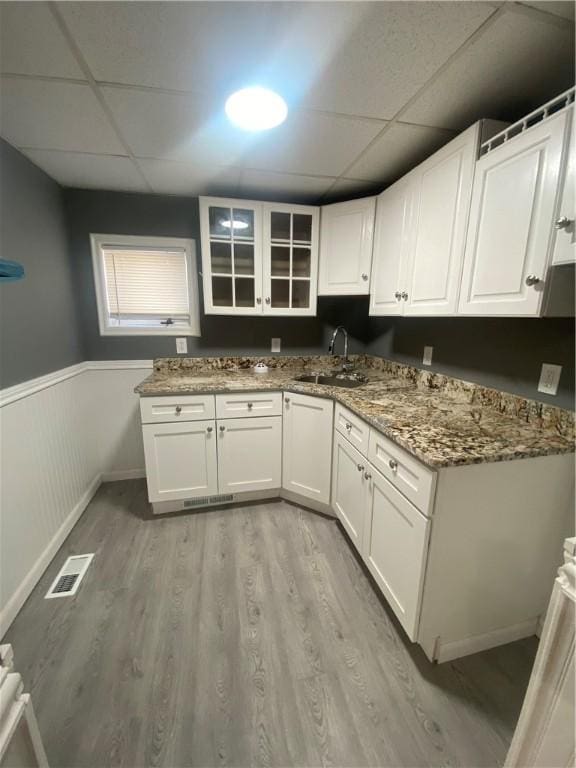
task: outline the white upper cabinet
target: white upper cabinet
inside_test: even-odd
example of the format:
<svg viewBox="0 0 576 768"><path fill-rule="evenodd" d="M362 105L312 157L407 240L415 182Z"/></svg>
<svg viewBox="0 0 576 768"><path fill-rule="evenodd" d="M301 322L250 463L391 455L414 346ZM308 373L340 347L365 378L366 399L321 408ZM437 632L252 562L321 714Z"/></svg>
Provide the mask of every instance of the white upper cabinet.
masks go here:
<svg viewBox="0 0 576 768"><path fill-rule="evenodd" d="M200 198L201 235L205 313L224 315L312 315L316 314L319 225L319 208L219 198Z"/></svg>
<svg viewBox="0 0 576 768"><path fill-rule="evenodd" d="M552 263L557 264L575 263L576 259L576 229L575 224L576 202L576 141L574 119L573 112L570 116L570 134L566 149L566 163L561 200L554 223L555 230Z"/></svg>
<svg viewBox="0 0 576 768"><path fill-rule="evenodd" d="M536 125L492 150L478 160L475 173L459 309L461 314L503 316L536 316L540 314L549 258L562 169L569 113L564 111Z"/></svg>
<svg viewBox="0 0 576 768"><path fill-rule="evenodd" d="M415 192L411 177L406 177L379 195L377 203L375 236L370 296L369 315L402 315L404 310L403 288L409 252L412 243Z"/></svg>
<svg viewBox="0 0 576 768"><path fill-rule="evenodd" d="M371 288L370 315L452 315L456 312L470 198L481 125L477 123L448 144L378 197Z"/></svg>
<svg viewBox="0 0 576 768"><path fill-rule="evenodd" d="M263 313L270 315L316 315L318 258L319 222L319 209L315 207L277 204L263 204L264 278L263 276L264 290Z"/></svg>
<svg viewBox="0 0 576 768"><path fill-rule="evenodd" d="M321 218L319 276L318 295L368 295L371 268L376 198L369 197L321 207Z"/></svg>

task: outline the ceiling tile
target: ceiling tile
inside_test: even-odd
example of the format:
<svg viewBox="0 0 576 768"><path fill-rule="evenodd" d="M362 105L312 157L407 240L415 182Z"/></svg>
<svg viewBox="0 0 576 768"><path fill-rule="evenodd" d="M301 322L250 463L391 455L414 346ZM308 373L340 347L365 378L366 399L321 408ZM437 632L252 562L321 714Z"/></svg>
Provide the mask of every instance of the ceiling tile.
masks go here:
<svg viewBox="0 0 576 768"><path fill-rule="evenodd" d="M481 117L512 120L517 119L569 87L573 83L574 61L574 35L570 26L560 27L524 14L510 12L504 14L460 56L442 74L402 116L402 120L462 130Z"/></svg>
<svg viewBox="0 0 576 768"><path fill-rule="evenodd" d="M185 162L149 159L137 161L154 192L162 194L233 196L237 193L240 176L240 169L197 165Z"/></svg>
<svg viewBox="0 0 576 768"><path fill-rule="evenodd" d="M126 157L63 152L44 150L27 150L23 152L38 166L54 179L64 186L91 189L102 189L120 191L139 191L144 192L148 190L141 176L130 159Z"/></svg>
<svg viewBox="0 0 576 768"><path fill-rule="evenodd" d="M64 150L112 154L126 154L107 120L101 107L89 86L80 84L42 81L3 77L0 83L0 98L2 105L0 117L0 132L9 142L18 147Z"/></svg>
<svg viewBox="0 0 576 768"><path fill-rule="evenodd" d="M241 177L240 192L246 196L251 196L257 199L267 199L279 201L302 202L318 202L322 196L334 182L335 178L327 177L318 177L303 175L293 175L254 170L244 170Z"/></svg>
<svg viewBox="0 0 576 768"><path fill-rule="evenodd" d="M396 2L163 2L131 3L65 2L58 5L97 80L210 93L222 98L236 87L255 82L275 88L295 107L300 103L313 108L389 119L495 9L487 2Z"/></svg>
<svg viewBox="0 0 576 768"><path fill-rule="evenodd" d="M85 79L83 74L50 11L47 2L2 2L0 6L0 72L7 72L21 74Z"/></svg>
<svg viewBox="0 0 576 768"><path fill-rule="evenodd" d="M352 178L370 180L384 184L390 184L449 141L455 134L450 131L402 123L396 123L389 127L383 134L351 168L347 169L346 173Z"/></svg>

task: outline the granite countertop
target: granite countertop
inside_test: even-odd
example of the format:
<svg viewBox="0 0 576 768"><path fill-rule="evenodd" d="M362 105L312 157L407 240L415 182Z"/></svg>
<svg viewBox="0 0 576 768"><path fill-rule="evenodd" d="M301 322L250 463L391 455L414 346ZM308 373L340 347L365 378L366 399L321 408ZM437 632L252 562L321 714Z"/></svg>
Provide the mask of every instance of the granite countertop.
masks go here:
<svg viewBox="0 0 576 768"><path fill-rule="evenodd" d="M273 358L275 366L266 373L253 374L251 367L256 360L250 358L166 359L155 361L154 372L134 390L142 396L273 390L286 391L330 398L342 404L428 466L437 468L566 453L574 451L574 413L448 377L419 370L380 359L362 356L355 360L355 371L367 377L366 383L355 390L295 381L296 377L311 371L328 371L338 365L339 360L324 357Z"/></svg>

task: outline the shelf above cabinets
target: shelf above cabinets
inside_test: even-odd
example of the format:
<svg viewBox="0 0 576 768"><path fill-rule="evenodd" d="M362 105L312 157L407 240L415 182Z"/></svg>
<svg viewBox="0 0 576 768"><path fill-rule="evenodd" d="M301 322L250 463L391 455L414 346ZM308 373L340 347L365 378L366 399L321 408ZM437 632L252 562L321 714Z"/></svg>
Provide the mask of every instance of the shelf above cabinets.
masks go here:
<svg viewBox="0 0 576 768"><path fill-rule="evenodd" d="M217 198L200 198L201 233L205 313L225 315L271 315L282 316L316 315L319 211L316 207L268 203Z"/></svg>

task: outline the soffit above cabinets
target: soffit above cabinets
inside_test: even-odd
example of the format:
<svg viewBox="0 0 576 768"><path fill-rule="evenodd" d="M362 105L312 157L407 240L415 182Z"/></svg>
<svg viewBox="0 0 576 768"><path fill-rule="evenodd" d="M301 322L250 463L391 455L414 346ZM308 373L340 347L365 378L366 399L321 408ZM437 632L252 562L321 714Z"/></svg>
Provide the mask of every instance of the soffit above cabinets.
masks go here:
<svg viewBox="0 0 576 768"><path fill-rule="evenodd" d="M316 203L380 190L394 181L480 116L512 120L568 87L573 79L573 4L569 2L470 2L121 2L0 2L1 135L64 186L194 195L205 194L264 197ZM268 134L249 135L232 128L223 115L224 98L236 87L255 81L275 88L288 99L290 107L288 121Z"/></svg>

